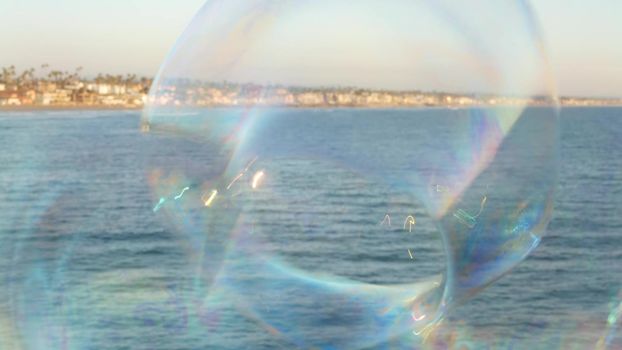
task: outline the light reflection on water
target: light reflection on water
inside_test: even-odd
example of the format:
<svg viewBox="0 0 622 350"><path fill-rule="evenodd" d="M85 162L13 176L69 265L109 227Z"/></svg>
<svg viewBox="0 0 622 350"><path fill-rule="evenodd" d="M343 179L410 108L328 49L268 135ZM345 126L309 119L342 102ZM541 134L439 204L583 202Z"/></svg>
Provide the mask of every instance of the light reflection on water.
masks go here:
<svg viewBox="0 0 622 350"><path fill-rule="evenodd" d="M286 344L227 303L228 295L206 293L207 288L192 278L196 246L179 238L152 210L154 203L145 180L145 170L150 167L147 151L161 154L169 162L177 162L178 152L199 152L190 141L166 140L175 150L164 147L160 138L137 133L137 116L113 115L106 118L37 118L31 120L0 114L3 167L0 173L4 200L0 202L1 213L0 275L2 279L0 314L0 331L4 344L19 343L26 348L107 348L111 343L138 349L203 347L238 348L250 343L264 349ZM561 188L556 220L536 254L473 301L457 309L443 329L466 340L494 343L501 348L511 343L532 345L523 337L533 333L545 344L566 344L578 338L585 344L595 344L607 329L607 318L612 312L607 303L618 293L621 270L617 270L620 222L609 214L620 206L620 157L611 157L605 150L619 144L615 134L601 126L619 124L620 109L567 111L564 135ZM379 227L388 210L379 204L376 216L366 215L366 211L346 213L361 218L348 223L346 231L356 235L356 225L377 227L379 234L367 236L349 250L350 257L337 254L316 241L316 246L288 247L302 266L340 273L355 279L378 284L399 283L440 272L443 259L440 243L432 227L415 212L391 212L392 227ZM414 240L408 247L398 244L379 247L378 236L386 243L387 235L405 235L402 222L410 214L417 220L412 232ZM360 184L354 183L340 195L355 201ZM313 220L302 213L291 224L313 227ZM338 206L343 197L332 198L337 208L326 213L344 211ZM369 205L372 192L360 200L361 205ZM464 211L474 217L482 200L481 196L473 211ZM406 249L411 248L416 261L411 261ZM183 191L183 187L171 193L172 199ZM265 313L276 305L268 300ZM193 194L190 185L183 197ZM399 195L391 202L399 207ZM433 341L446 341L439 334ZM322 305L312 304L315 313Z"/></svg>

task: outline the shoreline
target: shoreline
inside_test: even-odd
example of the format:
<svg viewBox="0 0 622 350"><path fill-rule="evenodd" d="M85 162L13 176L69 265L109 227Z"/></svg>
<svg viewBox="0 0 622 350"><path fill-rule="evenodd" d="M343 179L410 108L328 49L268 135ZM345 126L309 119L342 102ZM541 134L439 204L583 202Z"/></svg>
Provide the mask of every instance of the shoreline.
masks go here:
<svg viewBox="0 0 622 350"><path fill-rule="evenodd" d="M307 106L301 105L284 105L272 106L260 105L256 106L236 105L193 106L183 107L189 109L197 109L216 108L220 109L233 108L268 108L291 109L395 109L430 109L434 108L459 109L509 107L523 107L515 105L475 105L414 105L410 106L398 105L388 105L384 106L374 105L364 106L334 105L336 106L326 105L311 105ZM116 106L72 105L44 106L42 105L29 105L25 106L0 106L0 112L24 112L47 111L138 111L143 110L144 106ZM542 104L529 104L524 107L579 108L585 108L596 107L600 108L609 107L622 107L622 104L599 104L583 105L561 104L558 106Z"/></svg>
<svg viewBox="0 0 622 350"><path fill-rule="evenodd" d="M75 110L96 111L100 110L103 111L125 111L123 110L132 111L139 111L144 108L141 106L132 107L126 106L98 106L88 105L54 106L32 105L25 106L0 106L0 112L17 112L24 111L22 112L39 111L71 111Z"/></svg>

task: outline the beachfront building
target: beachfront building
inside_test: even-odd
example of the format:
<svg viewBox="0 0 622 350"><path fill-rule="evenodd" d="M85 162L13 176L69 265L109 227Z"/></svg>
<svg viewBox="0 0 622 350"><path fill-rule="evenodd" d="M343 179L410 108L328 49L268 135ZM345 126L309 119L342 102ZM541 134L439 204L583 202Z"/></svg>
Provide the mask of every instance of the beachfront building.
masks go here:
<svg viewBox="0 0 622 350"><path fill-rule="evenodd" d="M37 94L36 99L36 101L35 101L37 105L47 106L51 104L53 100L53 97L51 93L47 92L45 92Z"/></svg>
<svg viewBox="0 0 622 350"><path fill-rule="evenodd" d="M461 97L457 99L457 103L460 105L474 105L476 102L476 100L472 98L468 97Z"/></svg>
<svg viewBox="0 0 622 350"><path fill-rule="evenodd" d="M35 90L33 89L29 89L24 91L19 94L20 98L20 101L22 105L33 105L36 101L37 94Z"/></svg>
<svg viewBox="0 0 622 350"><path fill-rule="evenodd" d="M4 91L0 92L0 106L20 106L22 105L21 100L16 92L13 92Z"/></svg>
<svg viewBox="0 0 622 350"><path fill-rule="evenodd" d="M86 85L86 89L94 92L100 95L124 95L127 91L127 86L118 84L98 83L91 83Z"/></svg>
<svg viewBox="0 0 622 350"><path fill-rule="evenodd" d="M99 95L93 91L89 90L85 87L81 88L75 92L75 99L76 103L88 106L96 105L97 104Z"/></svg>
<svg viewBox="0 0 622 350"><path fill-rule="evenodd" d="M55 92L57 88L57 84L49 81L39 81L36 86L36 90L40 93L50 93Z"/></svg>
<svg viewBox="0 0 622 350"><path fill-rule="evenodd" d="M394 101L393 102L393 98L390 94L386 93L372 92L367 98L367 105L375 106L392 105Z"/></svg>
<svg viewBox="0 0 622 350"><path fill-rule="evenodd" d="M307 93L303 93L299 94L295 97L298 104L305 106L313 106L324 105L325 101L324 94L320 92L305 92Z"/></svg>
<svg viewBox="0 0 622 350"><path fill-rule="evenodd" d="M333 94L333 101L336 101L337 106L338 105L351 105L353 102L352 94L349 92L339 92Z"/></svg>

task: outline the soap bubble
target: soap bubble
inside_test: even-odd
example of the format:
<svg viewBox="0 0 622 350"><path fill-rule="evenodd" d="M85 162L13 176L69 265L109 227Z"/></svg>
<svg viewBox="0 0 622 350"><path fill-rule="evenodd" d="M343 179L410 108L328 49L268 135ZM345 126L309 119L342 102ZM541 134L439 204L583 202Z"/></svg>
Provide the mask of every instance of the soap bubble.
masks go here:
<svg viewBox="0 0 622 350"><path fill-rule="evenodd" d="M525 1L497 2L344 1L209 0L182 35L159 72L143 115L142 128L168 146L167 152L153 154L149 178L154 194L154 213L170 224L185 242L188 258L196 267L193 278L202 292L223 295L240 313L266 329L280 341L303 347L363 348L383 344L413 346L441 324L448 311L505 274L536 248L551 217L557 166L557 114L555 93L536 21Z"/></svg>

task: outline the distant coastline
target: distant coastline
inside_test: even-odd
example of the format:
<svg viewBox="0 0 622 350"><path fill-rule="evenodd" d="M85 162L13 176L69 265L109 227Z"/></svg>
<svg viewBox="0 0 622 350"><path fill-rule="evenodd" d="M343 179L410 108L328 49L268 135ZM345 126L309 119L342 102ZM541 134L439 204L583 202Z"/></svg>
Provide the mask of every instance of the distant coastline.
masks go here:
<svg viewBox="0 0 622 350"><path fill-rule="evenodd" d="M103 106L83 105L61 106L39 106L29 105L27 106L0 106L0 112L34 112L39 111L43 112L50 111L136 111L141 111L144 107L136 106ZM454 106L448 106L438 105L436 106L368 106L308 106L258 106L258 108L275 107L288 108L297 109L295 108L320 109L330 109L334 108L349 109L405 109L430 108L447 108L464 109L482 107L511 107L511 105L498 105L494 106L490 105L474 105L458 107ZM617 104L602 104L576 105L560 104L560 108L579 108L602 107L622 107L622 103ZM243 108L252 106L206 106L205 108ZM547 105L529 105L533 107L547 107Z"/></svg>
<svg viewBox="0 0 622 350"><path fill-rule="evenodd" d="M122 110L135 111L142 110L143 107L133 106L123 107L125 106L105 106L83 105L61 106L37 105L25 105L23 106L0 106L0 111L10 112L14 112L49 111L69 111L73 110L96 111L100 110L103 111L124 111Z"/></svg>
<svg viewBox="0 0 622 350"><path fill-rule="evenodd" d="M93 79L85 79L80 76L81 67L72 73L52 70L44 77L38 77L33 68L18 74L12 66L2 69L0 76L0 111L52 110L137 110L146 105L168 108L186 107L191 108L239 108L250 107L315 108L403 108L434 107L457 108L511 106L548 106L559 105L564 107L622 106L622 98L562 97L556 100L546 96L503 96L488 94L466 94L442 92L408 91L396 91L350 87L326 87L318 88L246 83L193 81L186 79L174 79L158 85L156 90L149 93L153 79L129 74L125 76L99 75ZM49 70L48 65L42 65L42 70Z"/></svg>

